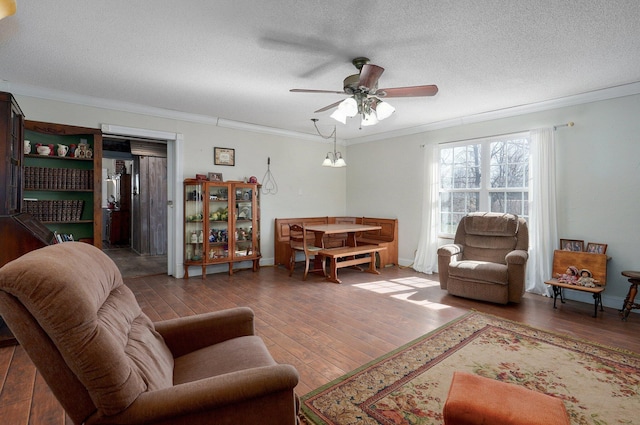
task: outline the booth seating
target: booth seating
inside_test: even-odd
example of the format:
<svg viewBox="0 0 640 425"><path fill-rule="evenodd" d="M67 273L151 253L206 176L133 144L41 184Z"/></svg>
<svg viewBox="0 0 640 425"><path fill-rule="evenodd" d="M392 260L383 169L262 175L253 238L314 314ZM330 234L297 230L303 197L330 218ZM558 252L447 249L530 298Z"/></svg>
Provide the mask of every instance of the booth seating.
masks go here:
<svg viewBox="0 0 640 425"><path fill-rule="evenodd" d="M378 251L379 269L392 265L398 265L398 220L389 218L357 217L327 217L285 218L275 218L274 254L274 265L283 265L288 268L291 256L289 230L289 224L305 225L346 223L355 224L367 224L381 226L380 230L365 232L356 235L357 245L375 245L381 248L386 248ZM343 246L345 238L328 235L324 241L324 248L334 248Z"/></svg>

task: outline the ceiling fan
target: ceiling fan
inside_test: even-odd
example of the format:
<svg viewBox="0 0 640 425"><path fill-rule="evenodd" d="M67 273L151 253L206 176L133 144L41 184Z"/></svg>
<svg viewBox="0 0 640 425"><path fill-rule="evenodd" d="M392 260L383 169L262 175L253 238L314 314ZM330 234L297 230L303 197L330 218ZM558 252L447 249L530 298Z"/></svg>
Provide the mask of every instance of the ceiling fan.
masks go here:
<svg viewBox="0 0 640 425"><path fill-rule="evenodd" d="M325 93L350 95L347 99L331 104L315 111L317 113L326 111L336 107L338 108L330 116L346 125L346 117L353 117L359 114L362 118L361 122L362 126L374 125L391 115L396 110L387 102L383 102L380 98L409 97L434 96L438 91L438 87L434 85L425 85L378 89L378 81L385 69L371 63L367 57L359 57L352 60L353 65L359 70L358 74L351 75L344 79L343 86L343 91L313 90L307 89L291 89L290 92L305 93Z"/></svg>

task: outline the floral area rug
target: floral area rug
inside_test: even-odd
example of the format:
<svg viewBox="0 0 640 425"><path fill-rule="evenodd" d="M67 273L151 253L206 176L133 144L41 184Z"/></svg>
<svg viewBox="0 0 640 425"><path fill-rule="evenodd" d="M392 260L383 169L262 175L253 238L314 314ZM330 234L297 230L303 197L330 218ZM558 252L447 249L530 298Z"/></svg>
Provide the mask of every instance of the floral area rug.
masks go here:
<svg viewBox="0 0 640 425"><path fill-rule="evenodd" d="M599 425L640 424L640 355L610 348L533 328L526 325L475 312L472 312L302 397L302 422L315 425L382 424L405 424L438 425L443 423L442 412L454 371L465 371L501 381L512 383L562 399L573 425Z"/></svg>

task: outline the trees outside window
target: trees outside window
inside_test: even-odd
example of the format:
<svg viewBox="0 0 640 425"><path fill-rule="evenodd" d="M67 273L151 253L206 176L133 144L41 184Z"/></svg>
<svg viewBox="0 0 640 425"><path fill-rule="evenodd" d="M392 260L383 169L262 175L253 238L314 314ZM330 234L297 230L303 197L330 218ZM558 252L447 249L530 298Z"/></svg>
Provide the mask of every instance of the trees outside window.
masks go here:
<svg viewBox="0 0 640 425"><path fill-rule="evenodd" d="M445 235L454 235L460 220L467 214L472 212L483 211L513 213L528 220L529 164L529 137L525 134L510 135L443 145L440 149L440 154L439 233Z"/></svg>

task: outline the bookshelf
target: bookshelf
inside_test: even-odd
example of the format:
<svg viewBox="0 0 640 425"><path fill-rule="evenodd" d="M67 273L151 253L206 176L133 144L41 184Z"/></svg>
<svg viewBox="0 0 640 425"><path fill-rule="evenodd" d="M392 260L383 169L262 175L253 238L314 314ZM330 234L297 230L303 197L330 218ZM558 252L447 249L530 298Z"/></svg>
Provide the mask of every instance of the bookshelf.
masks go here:
<svg viewBox="0 0 640 425"><path fill-rule="evenodd" d="M23 181L23 210L38 219L53 232L63 235L73 235L74 240L88 242L100 248L102 244L101 181L102 135L99 129L40 122L26 120L24 124L24 137L29 143L32 151L24 156ZM49 146L49 154L39 154L37 146ZM63 149L57 149L61 146L67 147Z"/></svg>

